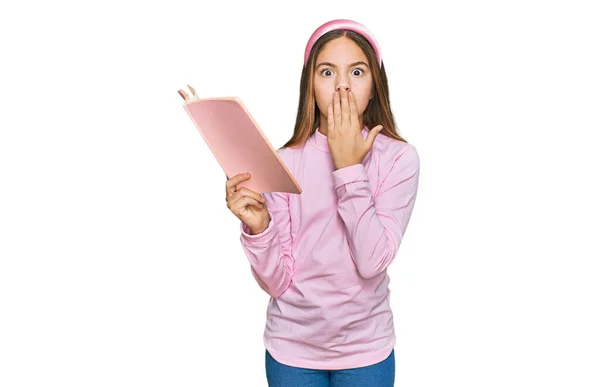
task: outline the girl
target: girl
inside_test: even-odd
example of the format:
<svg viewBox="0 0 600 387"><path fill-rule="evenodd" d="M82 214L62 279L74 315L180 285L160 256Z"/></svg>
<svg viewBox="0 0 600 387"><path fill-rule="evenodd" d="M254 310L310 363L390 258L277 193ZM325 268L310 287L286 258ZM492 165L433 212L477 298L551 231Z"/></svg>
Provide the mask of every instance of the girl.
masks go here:
<svg viewBox="0 0 600 387"><path fill-rule="evenodd" d="M419 176L419 157L415 148L397 134L389 100L387 80L379 48L374 38L362 24L346 19L337 19L323 24L313 34L307 43L300 85L300 99L293 137L277 152L304 191L300 195L278 192L260 194L246 188L236 189L237 185L250 178L247 173L234 176L226 181L226 198L228 207L241 221L241 243L251 265L251 272L261 288L270 295L264 338L267 381L271 387L322 386L348 387L353 386L393 386L395 374L394 346L396 339L390 302L388 267L394 259L404 235L415 203Z"/></svg>

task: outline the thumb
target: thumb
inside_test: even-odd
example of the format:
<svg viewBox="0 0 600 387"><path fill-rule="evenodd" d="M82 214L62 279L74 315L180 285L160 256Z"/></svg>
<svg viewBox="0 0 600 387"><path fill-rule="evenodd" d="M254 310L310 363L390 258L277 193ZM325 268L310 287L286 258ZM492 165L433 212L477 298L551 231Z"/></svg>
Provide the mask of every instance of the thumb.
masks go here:
<svg viewBox="0 0 600 387"><path fill-rule="evenodd" d="M371 148L373 144L376 137L383 128L383 126L382 125L378 125L370 130L367 138L367 142L369 146L369 148Z"/></svg>

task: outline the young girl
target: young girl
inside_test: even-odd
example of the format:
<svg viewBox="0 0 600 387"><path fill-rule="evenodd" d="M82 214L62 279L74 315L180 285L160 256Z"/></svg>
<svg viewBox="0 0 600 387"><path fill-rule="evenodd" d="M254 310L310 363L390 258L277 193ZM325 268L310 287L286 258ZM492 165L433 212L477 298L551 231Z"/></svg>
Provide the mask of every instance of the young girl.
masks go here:
<svg viewBox="0 0 600 387"><path fill-rule="evenodd" d="M277 152L303 190L299 195L280 192L259 194L246 188L236 189L237 185L250 178L246 173L233 176L226 183L227 206L241 221L241 243L251 265L251 272L261 288L270 295L264 336L267 381L271 387L322 386L393 386L395 374L394 346L396 339L390 302L388 267L394 259L404 235L415 203L419 176L419 157L415 148L397 134L389 99L387 79L377 41L363 25L347 19L338 19L325 23L314 32L307 44L300 84L300 99L293 137Z"/></svg>

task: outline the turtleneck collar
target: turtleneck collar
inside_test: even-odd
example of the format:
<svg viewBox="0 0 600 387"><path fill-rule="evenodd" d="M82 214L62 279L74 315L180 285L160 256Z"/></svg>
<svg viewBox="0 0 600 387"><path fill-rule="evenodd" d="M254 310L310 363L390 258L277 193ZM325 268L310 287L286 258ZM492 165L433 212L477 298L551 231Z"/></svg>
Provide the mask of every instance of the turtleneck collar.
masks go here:
<svg viewBox="0 0 600 387"><path fill-rule="evenodd" d="M318 149L325 152L330 153L327 136L323 134L319 131L319 126L315 132L310 139L312 144ZM363 126L362 133L363 139L367 137L369 132L367 126Z"/></svg>

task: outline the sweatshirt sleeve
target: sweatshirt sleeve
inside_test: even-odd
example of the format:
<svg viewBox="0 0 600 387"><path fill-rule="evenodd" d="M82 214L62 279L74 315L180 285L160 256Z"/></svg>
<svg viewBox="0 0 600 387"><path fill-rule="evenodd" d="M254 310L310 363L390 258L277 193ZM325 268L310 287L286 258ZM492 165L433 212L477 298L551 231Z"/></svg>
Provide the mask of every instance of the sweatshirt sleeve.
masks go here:
<svg viewBox="0 0 600 387"><path fill-rule="evenodd" d="M395 257L411 216L417 195L420 165L419 157L415 147L409 144L393 160L387 174L384 178L375 197L372 194L367 174L362 163L339 169L333 172L334 182L338 200L338 212L343 221L353 259L360 275L367 279L372 278L385 271Z"/></svg>
<svg viewBox="0 0 600 387"><path fill-rule="evenodd" d="M267 228L261 233L254 235L250 235L250 230L242 221L240 226L241 230L240 241L250 263L252 275L263 290L272 297L276 298L282 295L291 283L293 277L295 261L291 253L292 245L290 225L289 194L284 192L269 192L261 194L265 199L271 220Z"/></svg>

